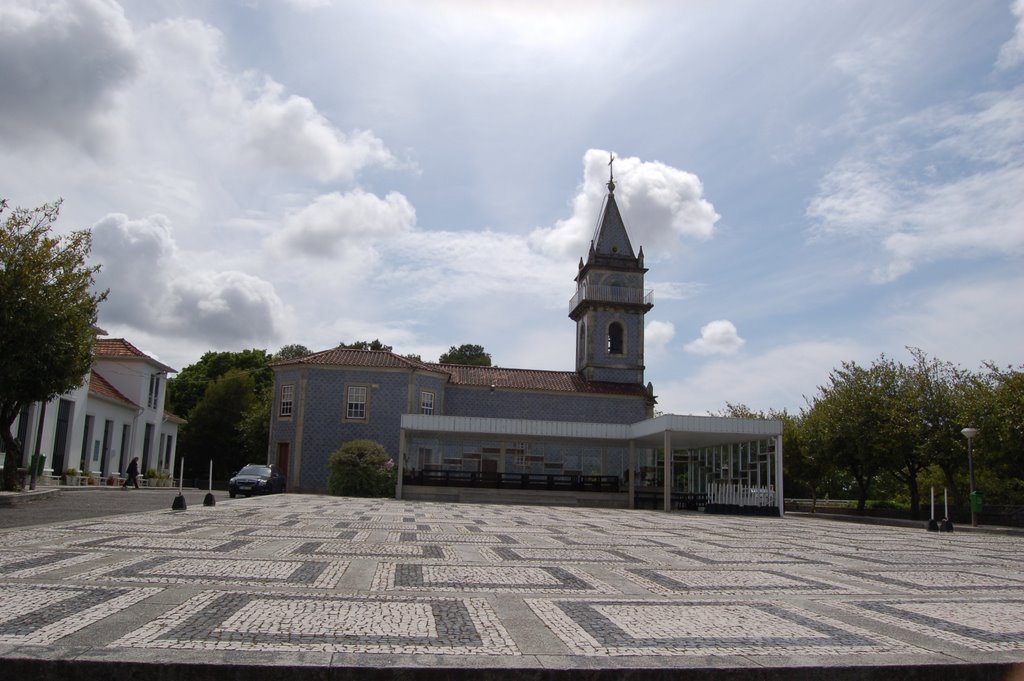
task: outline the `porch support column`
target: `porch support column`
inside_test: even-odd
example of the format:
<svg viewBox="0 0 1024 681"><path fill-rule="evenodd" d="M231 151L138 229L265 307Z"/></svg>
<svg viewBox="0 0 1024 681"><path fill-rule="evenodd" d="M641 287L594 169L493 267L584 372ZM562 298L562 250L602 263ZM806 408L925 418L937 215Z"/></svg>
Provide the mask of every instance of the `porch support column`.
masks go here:
<svg viewBox="0 0 1024 681"><path fill-rule="evenodd" d="M776 453L775 460L775 487L777 498L777 503L780 517L784 516L784 492L783 469L783 435L780 434L775 437L775 449Z"/></svg>
<svg viewBox="0 0 1024 681"><path fill-rule="evenodd" d="M663 485L664 511L671 511L671 501L672 483L671 476L673 456L671 446L672 442L671 431L667 430L664 433L663 447L664 445L664 476Z"/></svg>
<svg viewBox="0 0 1024 681"><path fill-rule="evenodd" d="M404 473L407 456L407 435L405 429L400 429L399 438L399 447L397 469L395 499L402 499L403 491Z"/></svg>
<svg viewBox="0 0 1024 681"><path fill-rule="evenodd" d="M630 440L628 444L628 462L627 481L628 491L628 508L635 509L635 482L636 460L636 455L635 440Z"/></svg>

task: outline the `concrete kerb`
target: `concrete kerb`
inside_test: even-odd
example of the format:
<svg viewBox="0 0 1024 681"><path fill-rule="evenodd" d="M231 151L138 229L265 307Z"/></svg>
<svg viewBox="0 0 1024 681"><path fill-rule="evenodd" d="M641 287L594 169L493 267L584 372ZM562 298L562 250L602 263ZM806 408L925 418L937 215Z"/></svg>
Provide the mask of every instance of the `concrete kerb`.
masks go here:
<svg viewBox="0 0 1024 681"><path fill-rule="evenodd" d="M61 495L61 490L58 488L38 489L34 490L29 490L18 492L0 492L0 507L7 506L13 506L54 497Z"/></svg>
<svg viewBox="0 0 1024 681"><path fill-rule="evenodd" d="M34 681L94 681L101 678L110 681L264 681L468 681L706 681L819 681L827 677L829 681L1018 681L1024 677L1024 664L996 663L954 665L884 665L764 667L610 667L605 660L592 667L577 666L554 669L541 666L432 666L427 661L417 666L393 665L387 660L380 660L374 665L319 664L311 660L309 664L270 661L249 663L231 662L216 664L181 661L138 662L106 656L102 659L43 659L0 654L6 676L13 678L30 678Z"/></svg>

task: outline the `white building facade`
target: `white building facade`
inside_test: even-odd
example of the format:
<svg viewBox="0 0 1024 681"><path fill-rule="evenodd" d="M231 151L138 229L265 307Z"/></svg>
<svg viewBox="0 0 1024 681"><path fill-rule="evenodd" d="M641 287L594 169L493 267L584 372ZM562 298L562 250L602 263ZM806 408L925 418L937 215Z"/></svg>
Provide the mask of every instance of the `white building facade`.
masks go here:
<svg viewBox="0 0 1024 681"><path fill-rule="evenodd" d="M33 403L23 411L13 425L13 434L21 441L24 457L22 466L27 466L37 452L43 459L41 475L45 478L59 478L69 469L75 469L85 479L91 478L99 484L112 481L111 476L122 475L132 457L140 457L140 473L152 470L173 473L179 426L185 421L164 410L167 376L176 371L144 353L126 340L101 338L96 340L94 366L81 386L46 403Z"/></svg>

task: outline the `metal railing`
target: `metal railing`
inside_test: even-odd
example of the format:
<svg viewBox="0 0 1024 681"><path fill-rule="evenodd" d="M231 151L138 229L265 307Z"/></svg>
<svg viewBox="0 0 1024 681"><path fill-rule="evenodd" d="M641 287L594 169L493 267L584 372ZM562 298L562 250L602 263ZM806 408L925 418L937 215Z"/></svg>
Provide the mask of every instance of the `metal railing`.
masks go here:
<svg viewBox="0 0 1024 681"><path fill-rule="evenodd" d="M605 302L625 304L648 305L653 305L654 290L613 286L591 285L580 288L570 300L569 311L575 310L584 300L598 302Z"/></svg>
<svg viewBox="0 0 1024 681"><path fill-rule="evenodd" d="M451 471L447 470L425 470L406 473L403 477L403 485L418 485L508 489L602 492L615 493L620 492L620 476L514 473Z"/></svg>

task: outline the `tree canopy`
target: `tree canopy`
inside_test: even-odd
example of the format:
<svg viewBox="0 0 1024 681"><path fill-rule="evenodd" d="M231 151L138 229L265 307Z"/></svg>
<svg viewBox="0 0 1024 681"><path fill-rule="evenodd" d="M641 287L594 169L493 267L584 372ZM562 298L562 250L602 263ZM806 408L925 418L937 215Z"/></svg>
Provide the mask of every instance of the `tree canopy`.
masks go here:
<svg viewBox="0 0 1024 681"><path fill-rule="evenodd" d="M3 489L16 489L18 485L17 468L23 461L22 444L11 434L11 426L24 407L33 402L45 402L82 384L92 365L98 307L108 293L94 290L94 277L101 267L87 264L91 251L91 234L87 229L62 236L51 233L59 214L61 201L32 209L12 209L0 229L0 358L0 436L7 451L3 479ZM0 199L0 217L7 209L7 202Z"/></svg>
<svg viewBox="0 0 1024 681"><path fill-rule="evenodd" d="M384 344L378 339L374 339L373 341L357 341L347 344L343 342L339 343L338 348L365 350L384 351L389 352L393 351L393 346Z"/></svg>
<svg viewBox="0 0 1024 681"><path fill-rule="evenodd" d="M824 494L856 498L862 510L871 498L904 504L918 518L927 485L949 488L955 507L965 507L968 487L967 441L960 431L969 426L980 429L972 447L979 489L986 494L986 503L1021 504L1024 498L1024 367L1002 369L986 364L983 371L972 372L934 358L915 348L909 348L912 361L904 365L883 355L866 367L847 361L834 370L793 423L786 422L785 459L787 496L807 495L816 498ZM789 432L795 434L796 443L790 441Z"/></svg>
<svg viewBox="0 0 1024 681"><path fill-rule="evenodd" d="M457 347L452 345L449 350L440 356L438 362L445 364L456 364L480 366L492 366L492 362L491 355L484 350L483 346L474 344L464 344Z"/></svg>
<svg viewBox="0 0 1024 681"><path fill-rule="evenodd" d="M313 353L306 346L299 344L289 344L282 347L278 352L273 355L272 360L277 361L302 358Z"/></svg>
<svg viewBox="0 0 1024 681"><path fill-rule="evenodd" d="M254 382L254 392L269 390L273 382L273 373L269 366L271 358L265 349L248 349L240 351L210 351L203 354L199 361L182 369L177 375L168 381L166 401L168 410L181 416L187 416L203 397L210 382L219 378L232 369L250 373Z"/></svg>
<svg viewBox="0 0 1024 681"><path fill-rule="evenodd" d="M257 397L255 386L256 382L251 373L230 368L224 375L209 382L202 398L189 412L187 425L181 429L179 444L193 474L204 471L208 461L213 461L214 476L222 480L247 463L265 461L266 443L262 445L262 451L252 452L247 449L240 426L250 406Z"/></svg>

